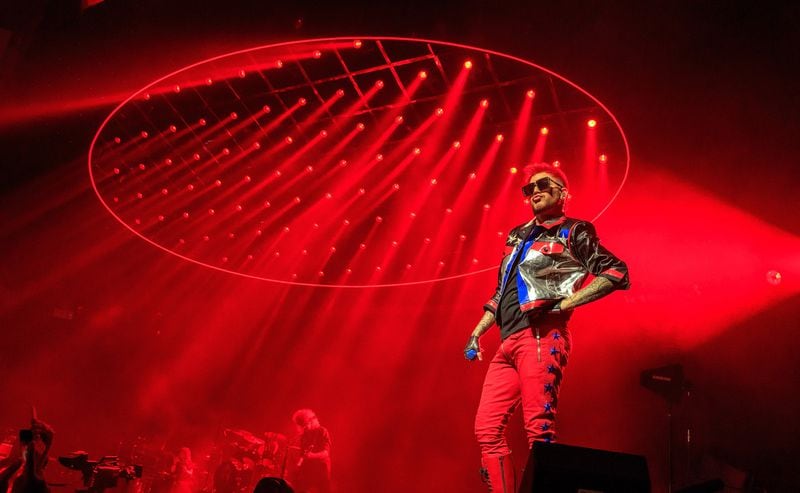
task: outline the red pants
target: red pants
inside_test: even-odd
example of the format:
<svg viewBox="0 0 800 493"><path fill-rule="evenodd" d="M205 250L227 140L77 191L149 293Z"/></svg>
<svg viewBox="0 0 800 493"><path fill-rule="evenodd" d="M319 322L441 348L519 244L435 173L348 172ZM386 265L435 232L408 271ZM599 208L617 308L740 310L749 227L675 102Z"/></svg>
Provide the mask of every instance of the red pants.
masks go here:
<svg viewBox="0 0 800 493"><path fill-rule="evenodd" d="M517 406L522 402L523 416L529 447L537 440L553 440L555 436L554 422L563 369L566 365L570 346L569 334L564 323L557 326L541 326L520 331L503 340L490 363L485 379L475 421L475 433L483 454L492 456L510 453L504 433L508 420Z"/></svg>

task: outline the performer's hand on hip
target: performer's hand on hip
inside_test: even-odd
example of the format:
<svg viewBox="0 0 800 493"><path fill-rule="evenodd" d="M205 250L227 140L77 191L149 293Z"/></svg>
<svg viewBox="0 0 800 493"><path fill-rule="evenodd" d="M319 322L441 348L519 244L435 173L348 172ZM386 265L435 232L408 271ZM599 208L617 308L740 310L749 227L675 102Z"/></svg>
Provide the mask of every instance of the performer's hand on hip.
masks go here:
<svg viewBox="0 0 800 493"><path fill-rule="evenodd" d="M464 349L464 355L466 359L471 361L477 359L482 361L482 351L479 342L479 337L472 335L469 339Z"/></svg>

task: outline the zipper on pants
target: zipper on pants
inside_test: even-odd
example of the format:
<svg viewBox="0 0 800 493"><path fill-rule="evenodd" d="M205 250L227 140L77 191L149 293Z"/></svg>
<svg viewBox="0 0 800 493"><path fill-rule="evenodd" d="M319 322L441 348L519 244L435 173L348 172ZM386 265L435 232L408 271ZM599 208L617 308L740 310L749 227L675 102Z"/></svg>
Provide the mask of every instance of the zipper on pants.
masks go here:
<svg viewBox="0 0 800 493"><path fill-rule="evenodd" d="M540 362L542 361L541 356L541 339L540 334L538 326L536 329L535 327L535 335L537 347L537 361Z"/></svg>

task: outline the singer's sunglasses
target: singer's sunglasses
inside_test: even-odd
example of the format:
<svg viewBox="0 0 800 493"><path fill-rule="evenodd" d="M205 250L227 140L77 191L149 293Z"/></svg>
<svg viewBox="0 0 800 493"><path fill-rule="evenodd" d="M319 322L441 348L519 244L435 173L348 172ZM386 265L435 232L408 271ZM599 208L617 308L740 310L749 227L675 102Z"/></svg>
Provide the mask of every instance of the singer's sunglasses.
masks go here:
<svg viewBox="0 0 800 493"><path fill-rule="evenodd" d="M529 197L533 195L534 191L538 188L538 190L543 192L548 190L553 187L564 188L563 186L554 180L548 177L543 177L533 182L529 183L522 187L522 192L525 197Z"/></svg>

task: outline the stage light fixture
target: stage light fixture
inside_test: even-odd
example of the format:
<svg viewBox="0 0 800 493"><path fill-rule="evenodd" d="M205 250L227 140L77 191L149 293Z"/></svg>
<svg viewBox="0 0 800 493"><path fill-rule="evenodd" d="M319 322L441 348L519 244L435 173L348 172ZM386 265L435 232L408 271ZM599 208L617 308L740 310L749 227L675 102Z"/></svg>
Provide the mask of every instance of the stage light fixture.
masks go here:
<svg viewBox="0 0 800 493"><path fill-rule="evenodd" d="M474 200L484 182L463 184L463 178L477 181L477 169L505 168L512 176L520 173L526 156L537 162L579 144L584 135L560 132L551 139L534 137L550 133L544 121L558 121L559 111L532 124L520 115L514 136L504 143L513 110L496 99L491 113L487 111L491 99L501 93L516 98L523 116L535 103L545 111L554 107L551 93L530 87L533 77L550 76L561 92L573 92L586 101L577 123L604 120L604 132L597 135L600 152L586 153L603 164L611 154L628 169L627 144L609 129L617 121L594 97L556 74L514 57L448 43L427 43L437 70L417 64L423 59L399 59L404 50L391 50L384 61L369 59L380 43L364 47L362 40L350 38L343 41L309 41L260 48L227 55L229 62L219 65L216 59L194 65L151 84L112 112L113 123L101 127L89 153L93 188L115 216L147 240L199 264L260 279L312 285L372 286L417 283L484 272L477 261L488 246L481 242L451 258L440 254L438 234L460 242L480 238L479 230L466 235L466 218L480 206L486 213L479 227L493 237L489 211L503 211L518 199L484 195L483 204ZM291 268L299 251L290 247L300 242L319 245L328 258L315 267ZM313 61L335 45L348 65L364 67L352 73L348 66L322 65ZM356 267L333 255L339 247L358 252L370 245ZM468 72L485 57L488 63L503 59L517 65L506 70L505 62L484 64L477 79ZM270 93L247 86L261 75L269 78ZM307 68L310 85L294 85L296 68ZM190 213L205 230L188 236ZM503 192L509 181L488 182L489 192ZM469 208L457 201L455 189L465 189ZM302 179L310 173L324 173L324 183ZM391 94L378 95L388 72L393 78L385 87ZM251 261L253 256L268 260L282 253L287 261ZM464 102L474 118L459 118ZM423 244L431 246L424 257L414 250ZM444 219L448 230L440 232L433 224ZM408 64L409 72L394 73L391 68ZM197 106L191 97L196 91L206 105ZM232 106L230 95L241 96L242 105ZM391 260L379 257L388 247L393 249ZM284 68L281 58L291 52L292 62ZM416 210L440 211L417 218ZM394 225L397 211L409 218ZM169 220L183 217L183 225L173 225ZM272 116L271 104L284 101ZM392 40L396 43L421 44L417 41ZM338 98L353 98L337 107ZM196 248L177 247L186 241ZM198 111L208 114L208 120L197 116ZM427 180L431 188L417 189ZM284 75L275 68L292 69ZM268 198L278 201L273 209Z"/></svg>

